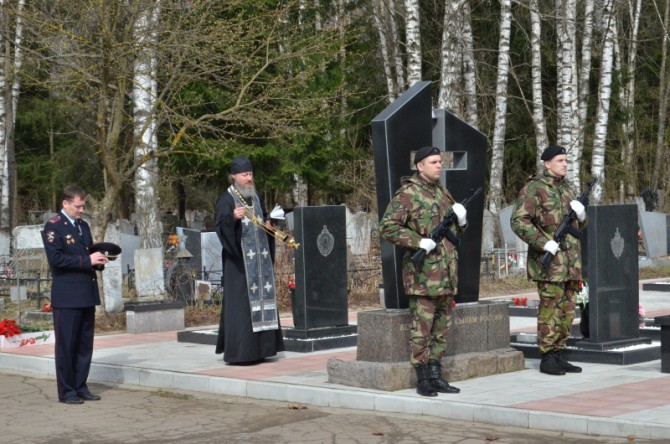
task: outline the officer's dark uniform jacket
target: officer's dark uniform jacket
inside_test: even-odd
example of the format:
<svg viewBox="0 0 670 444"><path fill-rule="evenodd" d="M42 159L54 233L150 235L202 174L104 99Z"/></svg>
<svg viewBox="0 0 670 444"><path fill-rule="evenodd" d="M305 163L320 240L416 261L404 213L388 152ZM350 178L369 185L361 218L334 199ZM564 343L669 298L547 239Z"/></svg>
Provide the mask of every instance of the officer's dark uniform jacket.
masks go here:
<svg viewBox="0 0 670 444"><path fill-rule="evenodd" d="M89 226L84 220L79 221L81 233L77 227L73 226L65 216L59 214L46 222L44 230L44 244L53 277L51 303L54 308L75 308L92 307L100 304L100 298L96 274L91 265L89 249L93 242Z"/></svg>

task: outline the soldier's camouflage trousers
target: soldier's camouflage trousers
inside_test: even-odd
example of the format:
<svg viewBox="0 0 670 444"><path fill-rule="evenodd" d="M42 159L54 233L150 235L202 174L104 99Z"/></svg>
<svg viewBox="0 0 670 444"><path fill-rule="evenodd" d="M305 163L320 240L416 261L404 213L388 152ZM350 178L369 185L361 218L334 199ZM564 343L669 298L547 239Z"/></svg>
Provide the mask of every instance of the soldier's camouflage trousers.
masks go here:
<svg viewBox="0 0 670 444"><path fill-rule="evenodd" d="M537 284L540 300L538 313L537 334L538 345L541 353L553 350L563 350L566 346L566 342L569 337L572 324L575 314L575 295L579 290L579 281L553 282L539 281Z"/></svg>
<svg viewBox="0 0 670 444"><path fill-rule="evenodd" d="M412 355L410 359L411 365L415 367L421 364L426 364L431 360L440 361L446 350L446 335L450 324L454 295L446 295L434 297L413 296L409 295L409 308L412 315L412 328L410 334L410 347Z"/></svg>

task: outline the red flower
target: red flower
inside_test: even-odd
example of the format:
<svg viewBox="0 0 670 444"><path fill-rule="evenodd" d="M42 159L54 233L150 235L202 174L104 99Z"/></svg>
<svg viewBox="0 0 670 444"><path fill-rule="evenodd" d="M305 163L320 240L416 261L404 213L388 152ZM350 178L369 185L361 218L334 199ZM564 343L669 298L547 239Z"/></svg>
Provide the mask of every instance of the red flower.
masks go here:
<svg viewBox="0 0 670 444"><path fill-rule="evenodd" d="M41 311L44 312L52 312L52 308L51 304L44 304L42 307Z"/></svg>
<svg viewBox="0 0 670 444"><path fill-rule="evenodd" d="M514 304L515 306L519 306L521 302L519 298L515 298L514 300Z"/></svg>
<svg viewBox="0 0 670 444"><path fill-rule="evenodd" d="M295 289L296 286L294 278L290 276L288 276L287 279L287 287L290 289Z"/></svg>
<svg viewBox="0 0 670 444"><path fill-rule="evenodd" d="M16 320L3 319L0 323L0 335L7 337L11 337L17 334L21 334L21 331L16 324Z"/></svg>
<svg viewBox="0 0 670 444"><path fill-rule="evenodd" d="M523 299L521 301L523 306L527 306L528 299L527 297L523 297Z"/></svg>

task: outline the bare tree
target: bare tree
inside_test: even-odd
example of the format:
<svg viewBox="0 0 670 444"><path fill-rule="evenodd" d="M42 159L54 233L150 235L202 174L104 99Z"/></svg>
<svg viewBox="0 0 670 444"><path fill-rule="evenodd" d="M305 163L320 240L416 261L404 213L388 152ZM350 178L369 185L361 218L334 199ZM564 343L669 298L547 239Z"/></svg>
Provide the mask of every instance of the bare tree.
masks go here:
<svg viewBox="0 0 670 444"><path fill-rule="evenodd" d="M151 153L158 150L157 124L155 112L157 108L157 37L159 20L160 0L147 0L140 7L134 27L134 37L136 44L136 56L134 62L134 79L132 91L134 124L135 162L141 165L136 171L134 178L135 202L135 209L138 216L138 232L144 248L156 248L162 246L162 227L159 215L157 188L159 169L158 160L151 157ZM142 162L147 157L148 161Z"/></svg>
<svg viewBox="0 0 670 444"><path fill-rule="evenodd" d="M592 202L596 204L601 202L604 194L605 174L605 152L607 136L607 128L612 90L612 75L614 52L614 29L616 25L614 11L614 0L604 0L604 4L602 20L602 26L604 38L602 48L602 60L598 90L598 100L596 114L596 122L594 130L594 136L591 173L593 177L599 179L594 187L592 195Z"/></svg>
<svg viewBox="0 0 670 444"><path fill-rule="evenodd" d="M500 25L496 92L495 124L492 145L492 152L490 182L489 209L493 214L497 214L501 207L503 199L503 179L507 100L507 85L509 76L510 62L509 56L512 14L511 9L511 0L501 0Z"/></svg>
<svg viewBox="0 0 670 444"><path fill-rule="evenodd" d="M407 63L407 85L411 86L422 80L422 55L420 29L420 8L418 0L405 0L405 23L406 41Z"/></svg>
<svg viewBox="0 0 670 444"><path fill-rule="evenodd" d="M670 99L670 89L668 85L670 81L670 72L667 61L668 41L670 38L670 0L666 0L663 18L660 17L660 12L656 10L657 15L662 26L662 31L661 60L659 76L659 98L658 115L657 119L658 123L658 130L656 144L655 163L654 161L651 183L651 190L657 190L661 186L663 172L667 171L667 162L662 162L666 155L665 142L666 123L667 115L668 103ZM656 8L656 2L653 3Z"/></svg>
<svg viewBox="0 0 670 444"><path fill-rule="evenodd" d="M536 168L538 173L544 169L540 156L543 150L549 145L548 140L546 124L544 113L544 103L542 95L542 72L541 39L541 17L537 0L530 0L531 38L531 72L533 111L532 116L535 133L536 143Z"/></svg>

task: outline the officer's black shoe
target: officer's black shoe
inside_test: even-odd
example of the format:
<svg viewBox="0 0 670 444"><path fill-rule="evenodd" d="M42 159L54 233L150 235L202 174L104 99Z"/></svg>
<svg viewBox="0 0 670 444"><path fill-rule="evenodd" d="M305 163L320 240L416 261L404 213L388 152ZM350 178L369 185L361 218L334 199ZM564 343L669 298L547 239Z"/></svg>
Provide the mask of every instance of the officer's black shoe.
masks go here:
<svg viewBox="0 0 670 444"><path fill-rule="evenodd" d="M79 396L85 401L97 401L101 400L101 396L97 395L95 395L89 392L90 393L83 394Z"/></svg>
<svg viewBox="0 0 670 444"><path fill-rule="evenodd" d="M566 371L560 364L557 357L555 352L552 350L542 354L542 357L540 365L540 372L547 374L554 375L565 375Z"/></svg>
<svg viewBox="0 0 670 444"><path fill-rule="evenodd" d="M84 401L81 397L77 396L70 396L60 401L60 402L71 405L82 404L84 403Z"/></svg>
<svg viewBox="0 0 670 444"><path fill-rule="evenodd" d="M460 389L452 386L445 380L441 376L441 363L431 363L429 364L429 368L432 386L435 391L442 393L459 393Z"/></svg>
<svg viewBox="0 0 670 444"><path fill-rule="evenodd" d="M556 359L560 366L560 367L564 369L566 373L582 373L582 368L574 365L568 362L564 355L563 349L555 353Z"/></svg>
<svg viewBox="0 0 670 444"><path fill-rule="evenodd" d="M422 396L431 397L437 396L437 393L434 388L430 376L430 371L428 365L424 364L420 364L420 365L414 368L416 372L418 381L417 386L417 393Z"/></svg>

